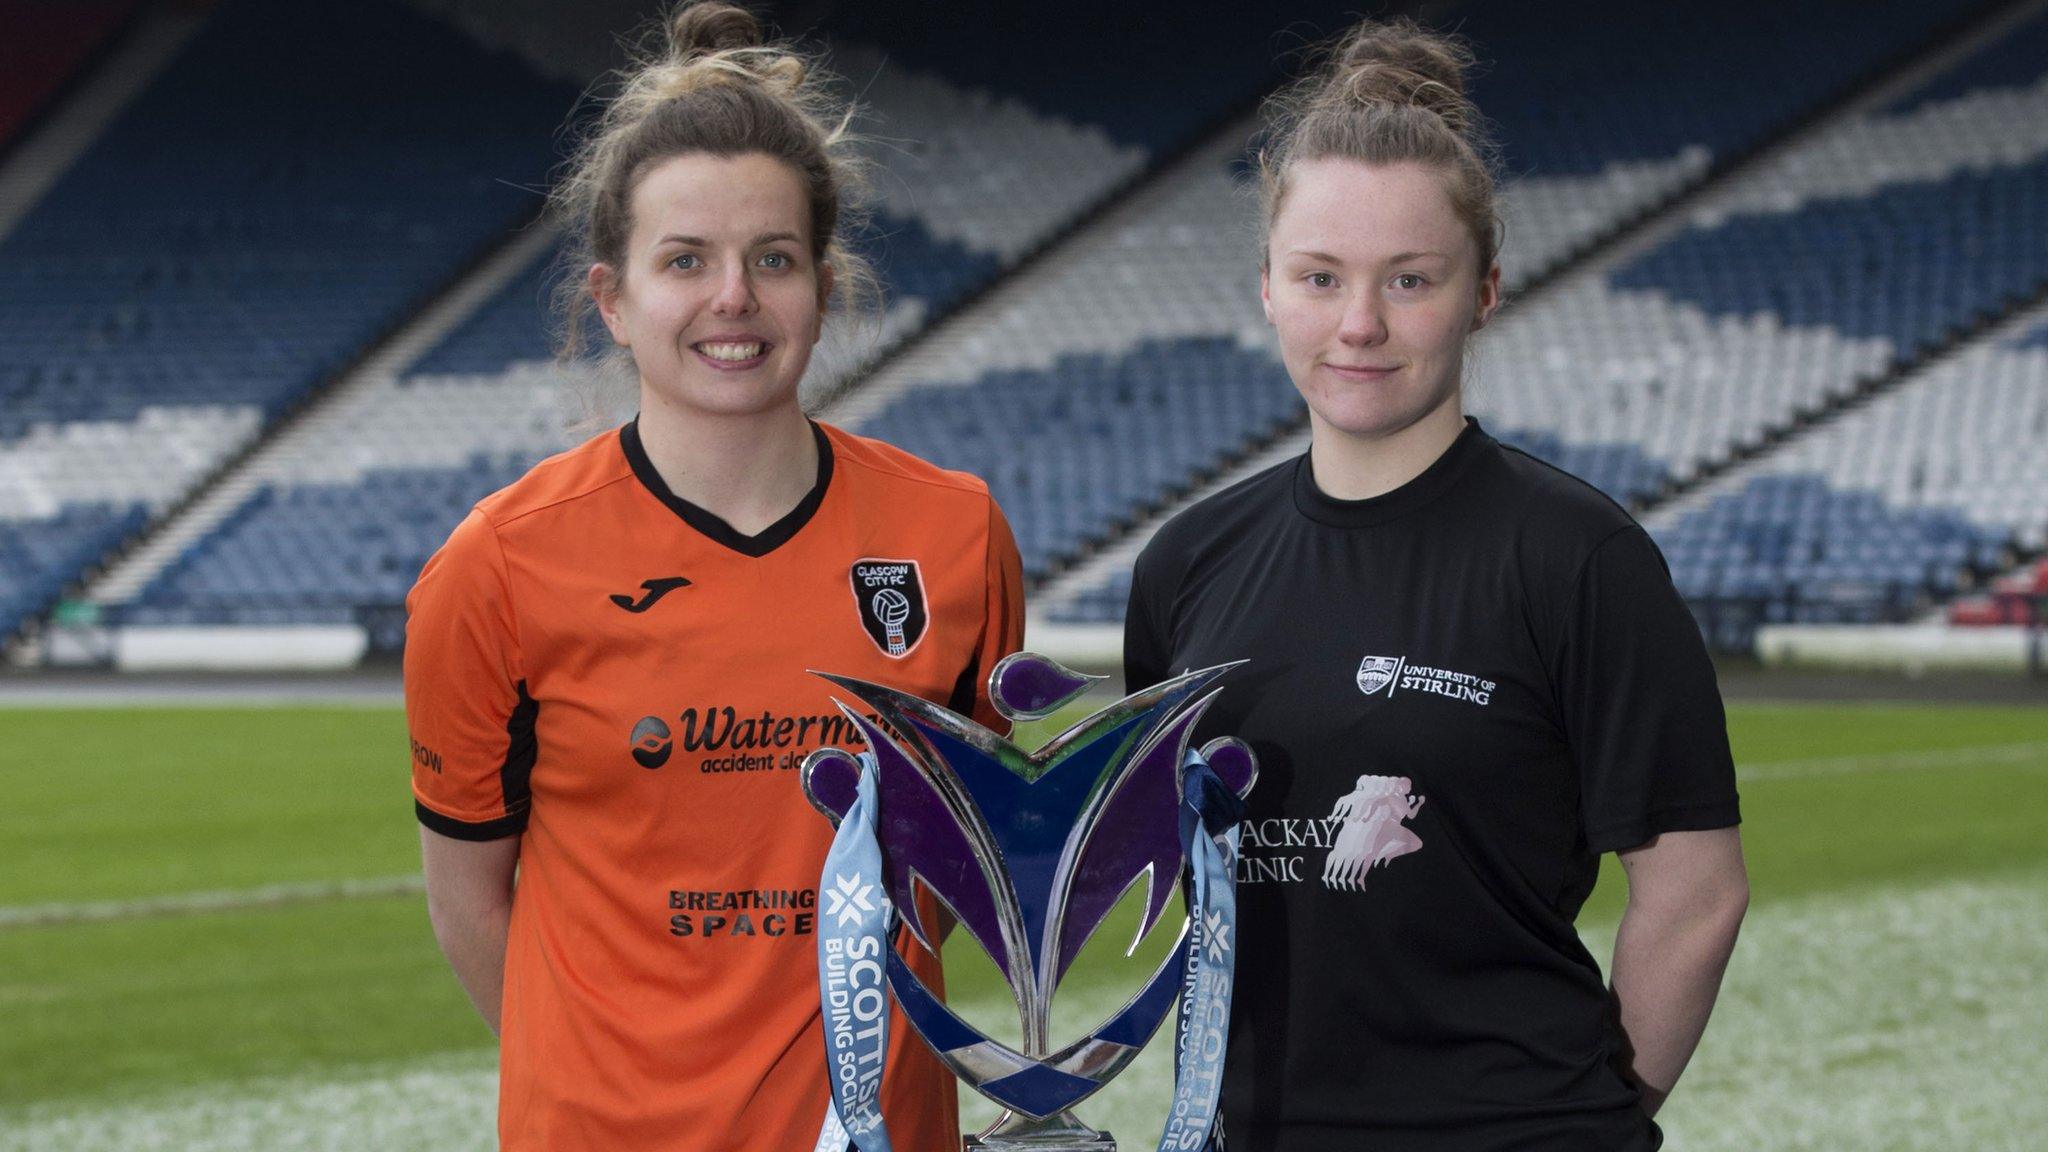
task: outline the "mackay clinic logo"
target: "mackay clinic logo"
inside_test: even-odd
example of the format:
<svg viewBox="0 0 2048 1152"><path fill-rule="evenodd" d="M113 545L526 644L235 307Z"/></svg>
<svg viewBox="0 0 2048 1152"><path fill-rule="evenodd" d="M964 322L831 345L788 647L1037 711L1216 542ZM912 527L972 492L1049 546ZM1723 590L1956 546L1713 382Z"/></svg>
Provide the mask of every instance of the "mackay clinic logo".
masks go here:
<svg viewBox="0 0 2048 1152"><path fill-rule="evenodd" d="M1495 682L1475 675L1411 663L1404 656L1365 656L1356 674L1357 687L1368 697L1383 693L1390 698L1402 690L1417 691L1486 706L1497 686Z"/></svg>
<svg viewBox="0 0 2048 1152"><path fill-rule="evenodd" d="M863 628L881 651L892 658L902 658L915 649L927 631L928 611L920 572L916 561L867 558L854 562L850 571L851 584Z"/></svg>
<svg viewBox="0 0 2048 1152"><path fill-rule="evenodd" d="M1245 820L1241 825L1242 849L1236 877L1239 884L1320 882L1335 891L1365 892L1368 874L1424 847L1421 836L1406 825L1420 815L1426 798L1415 791L1415 782L1404 776L1365 774L1357 776L1350 790L1337 798L1327 817L1280 816Z"/></svg>
<svg viewBox="0 0 2048 1152"><path fill-rule="evenodd" d="M1323 873L1323 883L1332 889L1364 892L1367 875L1373 868L1422 848L1421 838L1403 824L1419 815L1425 797L1412 795L1413 783L1406 777L1360 775L1352 791L1337 800L1327 822L1335 825L1335 835Z"/></svg>

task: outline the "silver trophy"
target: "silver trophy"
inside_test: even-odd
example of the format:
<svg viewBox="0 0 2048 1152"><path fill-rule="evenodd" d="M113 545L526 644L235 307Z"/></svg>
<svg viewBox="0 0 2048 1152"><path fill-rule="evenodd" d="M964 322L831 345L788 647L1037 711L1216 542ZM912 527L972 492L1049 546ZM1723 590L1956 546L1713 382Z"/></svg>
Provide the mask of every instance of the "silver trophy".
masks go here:
<svg viewBox="0 0 2048 1152"><path fill-rule="evenodd" d="M1072 1110L1130 1063L1176 1004L1181 1005L1176 1103L1166 1134L1173 1147L1200 1148L1209 1141L1228 1005L1234 899L1229 885L1239 801L1256 777L1255 759L1242 742L1222 737L1190 756L1189 737L1215 693L1201 694L1229 665L1189 673L1130 696L1086 718L1030 754L966 717L885 686L827 674L882 721L840 704L868 742L871 757L822 748L803 762L804 788L819 810L838 823L853 810L864 772L872 772L870 821L882 889L916 941L935 953L936 932L918 914L914 886L929 892L987 953L1013 992L1022 1028L1021 1048L997 1042L953 1012L888 948L887 986L919 1034L958 1077L1005 1110L989 1129L964 1141L967 1149L1114 1150L1114 1139L1080 1121ZM1056 1044L1050 1029L1051 998L1085 943L1125 892L1142 880L1145 897L1140 939L1158 922L1188 859L1195 861L1189 916L1176 946L1122 1009L1080 1038ZM1042 719L1083 692L1091 680L1042 657L1020 652L997 665L989 690L996 709L1013 721Z"/></svg>

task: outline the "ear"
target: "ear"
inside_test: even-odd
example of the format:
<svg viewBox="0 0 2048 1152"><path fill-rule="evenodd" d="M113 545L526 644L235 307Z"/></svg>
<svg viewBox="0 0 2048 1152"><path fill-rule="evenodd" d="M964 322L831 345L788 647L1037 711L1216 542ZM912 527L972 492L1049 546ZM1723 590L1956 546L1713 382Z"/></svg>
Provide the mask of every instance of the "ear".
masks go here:
<svg viewBox="0 0 2048 1152"><path fill-rule="evenodd" d="M623 323L618 311L618 287L616 279L610 266L603 263L594 263L586 274L587 285L601 317L615 344L622 346L630 346Z"/></svg>
<svg viewBox="0 0 2048 1152"><path fill-rule="evenodd" d="M1260 272L1260 288L1259 292L1263 313L1269 326L1274 324L1273 310L1270 295L1270 274L1269 265L1261 265Z"/></svg>
<svg viewBox="0 0 2048 1152"><path fill-rule="evenodd" d="M1471 327L1474 332L1484 326L1501 303L1501 269L1497 262L1490 267L1480 283L1478 293L1478 304Z"/></svg>

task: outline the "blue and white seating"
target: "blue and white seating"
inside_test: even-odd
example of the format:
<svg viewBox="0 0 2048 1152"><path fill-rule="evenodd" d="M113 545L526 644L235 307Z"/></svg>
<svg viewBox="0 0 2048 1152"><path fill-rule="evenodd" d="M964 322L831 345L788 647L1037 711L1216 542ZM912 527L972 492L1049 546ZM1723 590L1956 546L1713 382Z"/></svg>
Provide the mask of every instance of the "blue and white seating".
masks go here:
<svg viewBox="0 0 2048 1152"><path fill-rule="evenodd" d="M62 564L0 578L0 637L12 632L146 516L171 504L390 329L534 209L553 159L553 133L574 93L390 0L335 6L232 0L219 6L177 58L131 102L0 243L0 467L28 474L0 514L0 531L27 540L70 521L130 526L91 533L99 549L80 562L69 552L28 549ZM49 448L72 437L90 441L100 453L68 472Z"/></svg>
<svg viewBox="0 0 2048 1152"><path fill-rule="evenodd" d="M1981 344L1943 362L1652 518L1649 525L1666 552L1679 586L1728 643L1747 644L1746 630L1759 623L1892 621L1904 619L2004 568L2015 554L2048 548L2048 319L2012 338Z"/></svg>
<svg viewBox="0 0 2048 1152"><path fill-rule="evenodd" d="M1240 124L1190 154L1162 179L1092 222L1051 258L1007 279L827 416L989 479L1014 522L1033 578L1043 580L1300 421L1300 406L1271 352L1256 300L1256 247L1249 199L1237 179L1249 125ZM1628 500L1653 495L1915 354L1939 330L1844 318L1841 300L1786 306L1749 285L1772 279L1755 238L1782 226L1868 230L1886 218L1901 180L1823 164L1815 177L1803 148L1707 201L1676 235L1612 267L1592 267L1505 314L1478 351L1471 398L1492 429ZM355 619L392 646L402 581L474 497L565 441L558 371L539 364L542 276L536 267L419 361L411 373L319 412L318 437L263 476L258 496L153 583L132 611L135 619ZM1501 113L1508 148L1511 278L1523 284L1727 159L1742 154L1926 38L1967 6L1956 0L1851 21L1838 0L1816 0L1771 13L1677 13L1621 4L1580 36L1635 51L1643 67L1577 76L1577 51L1539 52L1563 33L1517 8L1475 5L1464 26L1495 65L1478 94ZM897 230L882 261L915 309L891 318L908 326L981 286L1199 117L1145 103L1097 125L1045 114L1048 97L1025 85L1021 101L968 88L1004 88L1007 75L950 76L936 45L960 31L935 25L928 44L891 43L888 65L841 44L840 67L868 84L879 118L882 223ZM1927 539L1913 600L2012 540L1976 521L1773 482L1788 523L1859 524L1869 540ZM1832 130L1911 138L1907 119L1957 116L1947 100L1855 117ZM1122 612L1121 573L1107 572L1054 607L1067 614L1112 620ZM1939 179L1990 156L1995 181L2022 169L2006 134L2003 153L1983 141L1954 143ZM1768 68L1821 55L1790 84L1727 89L1730 59ZM351 560L325 569L303 561L334 542L293 522L330 515L346 523ZM1064 180L1033 184L1016 157L1062 156ZM920 154L890 154L891 125L940 140ZM1927 293L1948 283L1911 248L1898 257ZM1004 197L1019 187L1035 217L1006 212ZM1861 315L1893 317L1887 305L1853 303Z"/></svg>

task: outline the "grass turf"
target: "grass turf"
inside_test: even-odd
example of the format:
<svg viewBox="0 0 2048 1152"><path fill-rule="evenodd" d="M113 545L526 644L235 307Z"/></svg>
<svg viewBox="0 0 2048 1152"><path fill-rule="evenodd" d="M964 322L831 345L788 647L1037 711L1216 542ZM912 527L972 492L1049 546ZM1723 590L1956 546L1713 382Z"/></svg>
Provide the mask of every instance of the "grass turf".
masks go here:
<svg viewBox="0 0 2048 1152"><path fill-rule="evenodd" d="M0 775L9 803L0 806L0 842L13 866L0 871L0 905L132 899L167 894L416 873L419 849L408 790L408 747L401 711L382 708L214 709L210 708L9 710L0 714L8 755Z"/></svg>
<svg viewBox="0 0 2048 1152"><path fill-rule="evenodd" d="M487 1039L438 956L418 898L385 898L0 931L0 1068L0 1106L55 1099L112 1099L132 1092L474 1050ZM306 881L386 876L416 869L417 849L406 793L406 746L400 718L393 709L71 709L0 713L11 755L0 775L12 802L0 812L0 843L15 866L0 874L0 905L91 901ZM2004 874L2039 874L2048 863L2048 709L1857 706L1731 706L1730 726L1739 764L1758 773L1744 784L1745 836L1758 905L1819 893ZM956 999L1000 1005L993 969L968 957L951 981ZM1581 919L1610 925L1626 893L1612 869ZM1120 950L1129 927L1110 923L1090 951Z"/></svg>

